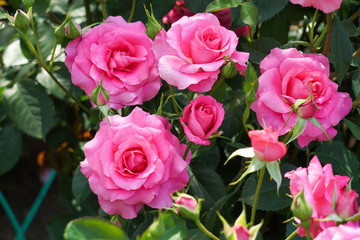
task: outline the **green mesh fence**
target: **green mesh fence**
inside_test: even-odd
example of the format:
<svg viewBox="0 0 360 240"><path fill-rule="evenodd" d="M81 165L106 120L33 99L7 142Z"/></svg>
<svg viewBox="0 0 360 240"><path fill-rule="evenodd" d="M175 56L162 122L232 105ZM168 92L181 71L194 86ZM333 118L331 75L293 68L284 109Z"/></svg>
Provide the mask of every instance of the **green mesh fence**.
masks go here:
<svg viewBox="0 0 360 240"><path fill-rule="evenodd" d="M52 169L49 177L41 189L33 204L24 220L24 222L20 225L17 219L8 202L3 194L1 190L0 191L0 202L16 232L15 240L25 240L25 234L33 219L36 214L52 183L56 176L56 171Z"/></svg>

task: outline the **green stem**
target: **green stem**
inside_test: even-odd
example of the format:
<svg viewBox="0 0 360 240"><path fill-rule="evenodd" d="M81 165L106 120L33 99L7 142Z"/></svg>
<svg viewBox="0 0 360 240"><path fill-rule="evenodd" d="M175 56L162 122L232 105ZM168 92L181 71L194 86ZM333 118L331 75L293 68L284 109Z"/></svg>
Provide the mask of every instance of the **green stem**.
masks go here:
<svg viewBox="0 0 360 240"><path fill-rule="evenodd" d="M311 240L311 238L310 234L309 229L306 229L306 238L307 240Z"/></svg>
<svg viewBox="0 0 360 240"><path fill-rule="evenodd" d="M91 13L89 0L83 0L84 5L86 14L87 24L88 25L90 25L92 22L92 18Z"/></svg>
<svg viewBox="0 0 360 240"><path fill-rule="evenodd" d="M52 69L53 61L55 53L55 52L57 45L58 41L58 37L56 37L52 53L51 58L49 65L50 69Z"/></svg>
<svg viewBox="0 0 360 240"><path fill-rule="evenodd" d="M175 113L177 114L181 113L180 112L176 102L174 91L172 86L170 85L169 84L169 89L171 94L172 100L173 105Z"/></svg>
<svg viewBox="0 0 360 240"><path fill-rule="evenodd" d="M38 41L38 39L36 31L34 21L32 17L31 23L34 36L35 43L38 54L40 59L43 61L43 57L42 57Z"/></svg>
<svg viewBox="0 0 360 240"><path fill-rule="evenodd" d="M194 97L195 92L191 92L191 94L188 101L188 106L190 102Z"/></svg>
<svg viewBox="0 0 360 240"><path fill-rule="evenodd" d="M203 232L209 237L214 240L219 240L219 238L218 238L214 235L208 230L203 225L200 221L199 219L195 221L195 223L199 229Z"/></svg>
<svg viewBox="0 0 360 240"><path fill-rule="evenodd" d="M132 22L131 21L134 14L136 2L136 0L133 0L132 3L132 7L131 12L129 17L128 22Z"/></svg>
<svg viewBox="0 0 360 240"><path fill-rule="evenodd" d="M358 11L354 13L349 19L349 20L354 21L360 14L360 9L358 10L356 10Z"/></svg>
<svg viewBox="0 0 360 240"><path fill-rule="evenodd" d="M210 95L212 96L217 88L220 84L225 78L223 75L220 75L219 79L217 80L215 84L212 88L209 94Z"/></svg>
<svg viewBox="0 0 360 240"><path fill-rule="evenodd" d="M311 28L310 29L309 36L311 51L314 52L317 50L315 49L314 48L314 35L315 21L317 16L318 10L316 10L313 17L312 22Z"/></svg>
<svg viewBox="0 0 360 240"><path fill-rule="evenodd" d="M107 15L105 3L107 1L104 0L102 0L100 1L102 13L104 19L107 19Z"/></svg>
<svg viewBox="0 0 360 240"><path fill-rule="evenodd" d="M292 135L293 133L292 128L287 134L285 137L282 141L282 142L286 144Z"/></svg>
<svg viewBox="0 0 360 240"><path fill-rule="evenodd" d="M255 196L252 209L251 215L251 219L249 224L249 228L251 228L254 224L256 212L256 210L258 202L260 191L264 176L266 167L266 165L260 170L260 174L256 189Z"/></svg>
<svg viewBox="0 0 360 240"><path fill-rule="evenodd" d="M327 28L324 28L324 29L321 34L319 38L317 39L315 45L314 43L314 47L315 51L316 51L319 45L322 41L324 37L327 32Z"/></svg>
<svg viewBox="0 0 360 240"><path fill-rule="evenodd" d="M331 37L332 25L332 15L333 14L330 13L326 14L327 26L327 35L326 40L323 51L323 52L324 57L325 55L326 57L329 52L330 48Z"/></svg>
<svg viewBox="0 0 360 240"><path fill-rule="evenodd" d="M353 59L357 58L356 57L360 55L360 48L358 49L353 53L352 58Z"/></svg>
<svg viewBox="0 0 360 240"><path fill-rule="evenodd" d="M285 240L290 240L296 236L297 234L297 232L299 228L297 228L294 232L289 235Z"/></svg>
<svg viewBox="0 0 360 240"><path fill-rule="evenodd" d="M185 150L184 154L183 155L183 159L186 160L186 158L190 150L193 143L190 141L189 141Z"/></svg>
<svg viewBox="0 0 360 240"><path fill-rule="evenodd" d="M75 97L61 84L53 74L46 64L44 62L39 56L36 51L29 39L28 35L27 34L23 34L25 41L28 46L30 50L35 56L39 64L49 75L53 80L69 97L74 100L76 104L77 104L85 111L90 115L97 119L99 118L93 113L84 105Z"/></svg>
<svg viewBox="0 0 360 240"><path fill-rule="evenodd" d="M247 123L246 125L246 123L249 117L250 111L250 109L251 103L248 102L246 106L246 109L243 115L243 126L246 132L248 133Z"/></svg>

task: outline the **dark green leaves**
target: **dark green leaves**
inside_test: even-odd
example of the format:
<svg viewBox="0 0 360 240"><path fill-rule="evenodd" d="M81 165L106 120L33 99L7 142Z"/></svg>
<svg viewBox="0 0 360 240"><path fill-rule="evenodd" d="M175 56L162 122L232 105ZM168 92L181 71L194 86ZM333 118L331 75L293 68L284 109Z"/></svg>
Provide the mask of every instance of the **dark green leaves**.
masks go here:
<svg viewBox="0 0 360 240"><path fill-rule="evenodd" d="M9 116L16 124L18 128L28 135L38 138L45 138L53 123L53 117L54 113L51 100L42 87L29 80L25 80L16 84L11 88L7 89L3 92L3 96L6 108Z"/></svg>
<svg viewBox="0 0 360 240"><path fill-rule="evenodd" d="M7 125L1 128L0 129L0 176L14 167L18 160L20 156L22 149L22 143L21 132L17 129L13 128L11 125Z"/></svg>
<svg viewBox="0 0 360 240"><path fill-rule="evenodd" d="M240 13L240 17L245 24L252 26L256 26L257 22L258 14L258 10L252 3L246 2L241 5Z"/></svg>
<svg viewBox="0 0 360 240"><path fill-rule="evenodd" d="M349 67L352 60L353 48L347 33L344 28L343 24L342 24L337 16L335 16L333 21L331 41L331 52L329 57L331 62L334 64L335 68L336 76L340 83Z"/></svg>
<svg viewBox="0 0 360 240"><path fill-rule="evenodd" d="M161 214L158 219L153 222L150 226L142 235L140 239L141 240L172 240L183 239L186 235L187 230L186 227L185 220L181 218L177 215L171 212L166 212L168 213Z"/></svg>
<svg viewBox="0 0 360 240"><path fill-rule="evenodd" d="M91 192L91 190L88 183L88 179L82 174L80 170L80 166L78 166L74 174L74 176L72 182L72 190L76 200L77 204L79 204L88 197Z"/></svg>
<svg viewBox="0 0 360 240"><path fill-rule="evenodd" d="M283 0L269 1L259 0L255 0L254 2L259 11L259 21L262 22L266 21L270 19L278 13L285 7L288 2L288 0Z"/></svg>
<svg viewBox="0 0 360 240"><path fill-rule="evenodd" d="M331 163L333 168L334 174L345 175L351 177L358 178L359 174L359 163L356 157L350 150L346 148L342 142L338 141L333 141L333 143L325 142L317 148L315 152L319 159L322 164Z"/></svg>
<svg viewBox="0 0 360 240"><path fill-rule="evenodd" d="M121 228L102 219L96 218L81 218L72 221L67 225L65 230L64 237L67 240L123 240L127 240L129 239Z"/></svg>

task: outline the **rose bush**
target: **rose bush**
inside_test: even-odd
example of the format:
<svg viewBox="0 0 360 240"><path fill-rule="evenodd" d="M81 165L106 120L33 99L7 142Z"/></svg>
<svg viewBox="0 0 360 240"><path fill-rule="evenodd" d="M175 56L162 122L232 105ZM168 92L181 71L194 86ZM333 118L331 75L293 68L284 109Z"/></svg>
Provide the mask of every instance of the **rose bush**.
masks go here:
<svg viewBox="0 0 360 240"><path fill-rule="evenodd" d="M93 28L88 29L83 35L70 42L67 46L65 63L71 74L71 78L73 83L83 89L88 96L91 97L92 92L103 78L102 86L109 92L109 99L108 106L112 108L119 109L127 105L134 105L141 104L145 101L152 99L158 92L161 86L161 81L158 73L157 64L153 52L151 39L147 37L144 24L140 22L128 23L121 17L108 17L105 22Z"/></svg>
<svg viewBox="0 0 360 240"><path fill-rule="evenodd" d="M155 115L151 115L136 107L128 117L122 117L118 115L109 116L110 126L106 118L101 122L100 127L94 138L84 145L85 160L81 164L81 172L88 178L89 184L93 192L98 195L99 203L104 211L109 214L118 214L127 219L136 217L139 210L146 204L153 208L167 208L172 206L173 202L171 194L185 187L189 179L186 168L191 158L190 153L185 161L181 158L186 146L180 142L170 131L171 126L165 118Z"/></svg>
<svg viewBox="0 0 360 240"><path fill-rule="evenodd" d="M269 162L278 160L285 155L287 150L286 146L283 142L279 142L278 139L279 133L279 129L274 131L273 130L272 125L262 130L253 130L248 133L251 140L251 144L254 150L255 156L260 160Z"/></svg>
<svg viewBox="0 0 360 240"><path fill-rule="evenodd" d="M209 96L200 96L190 102L184 109L183 116L179 120L184 129L184 131L189 140L189 141L202 145L208 145L211 143L208 139L220 126L224 118L225 112L223 108L222 109L222 104L217 102L213 97Z"/></svg>
<svg viewBox="0 0 360 240"><path fill-rule="evenodd" d="M158 34L154 40L154 53L159 62L159 71L161 78L165 80L168 84L175 86L179 89L187 89L197 92L205 92L209 91L219 75L221 66L225 63L225 57L229 57L235 62L240 73L244 73L249 54L236 51L238 40L235 33L221 26L218 19L212 14L208 13L202 13L189 17L185 16L173 24L168 32L162 31Z"/></svg>
<svg viewBox="0 0 360 240"><path fill-rule="evenodd" d="M350 179L348 176L333 175L332 166L328 164L322 167L316 155L310 162L308 168L304 168L300 167L295 170L286 173L284 176L290 179L290 191L292 196L297 195L304 188L304 195L307 202L311 205L313 210L312 212L310 229L309 229L311 237L316 237L319 233L328 228L335 226L335 221L319 221L319 219L325 218L334 212L332 205L334 190L336 194L336 213L340 215L343 213L347 215L352 215L358 212L357 197L357 193L353 190L347 191L348 186L347 185ZM305 229L301 226L297 233L301 236L305 236ZM356 227L359 226L358 222L349 222L345 225ZM346 198L348 204L344 204L343 198Z"/></svg>
<svg viewBox="0 0 360 240"><path fill-rule="evenodd" d="M342 2L342 0L315 0L317 1L311 0L290 0L291 3L295 4L299 4L304 7L313 7L322 11L325 13L329 13L339 9Z"/></svg>
<svg viewBox="0 0 360 240"><path fill-rule="evenodd" d="M337 132L333 127L351 111L352 103L349 93L337 92L338 85L329 79L329 63L327 58L322 55L302 53L293 48L284 50L277 48L271 50L271 53L261 61L260 66L262 73L259 79L259 86L256 93L257 99L251 106L252 110L255 111L260 125L263 125L263 120L267 125L271 125L275 128L281 128L280 135L284 134L289 131L294 125L296 121L296 114L294 113L289 117L292 110L292 106L297 99L307 99L309 95L309 84L311 88L311 93L316 103L318 109L314 115L322 125L322 128L326 131L330 138L333 138ZM307 146L312 140L326 141L327 137L319 128L308 122L304 132L297 138L298 142L301 147ZM289 119L285 127L283 127L288 119Z"/></svg>

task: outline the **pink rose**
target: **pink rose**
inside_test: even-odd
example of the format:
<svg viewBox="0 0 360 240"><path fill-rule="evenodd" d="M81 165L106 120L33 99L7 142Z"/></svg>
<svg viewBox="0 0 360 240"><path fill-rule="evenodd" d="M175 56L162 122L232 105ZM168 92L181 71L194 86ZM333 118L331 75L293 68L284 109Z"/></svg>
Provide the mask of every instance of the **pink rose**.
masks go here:
<svg viewBox="0 0 360 240"><path fill-rule="evenodd" d="M184 109L183 116L179 119L184 129L184 131L189 140L189 141L202 145L208 145L211 143L208 139L220 126L224 118L225 113L221 103L218 103L213 97L209 96L200 96L190 102Z"/></svg>
<svg viewBox="0 0 360 240"><path fill-rule="evenodd" d="M313 7L322 11L325 13L329 13L334 11L340 8L340 7L342 0L300 0L290 0L291 3L295 4L299 4L304 7Z"/></svg>
<svg viewBox="0 0 360 240"><path fill-rule="evenodd" d="M350 217L354 215L358 212L358 204L357 199L359 195L357 194L355 190L352 190L338 197L336 204L336 212L341 218L345 219Z"/></svg>
<svg viewBox="0 0 360 240"><path fill-rule="evenodd" d="M314 116L318 119L324 129L332 139L337 133L333 126L337 125L341 119L348 114L352 107L352 103L351 99L347 93L337 92L338 85L329 79L329 63L327 58L322 55L301 53L293 48L284 50L277 48L271 50L271 53L261 61L260 66L262 74L259 78L259 86L256 94L257 99L251 106L252 110L256 112L260 126L264 120L267 125L271 125L275 128L281 128L280 135L284 134L289 131L295 125L297 115L293 113L285 127L283 127L290 115L293 105L297 99L307 99L309 95L309 84L311 87L311 91L318 108ZM307 146L312 140L327 141L326 135L318 128L308 121L304 132L297 138L298 142L301 147Z"/></svg>
<svg viewBox="0 0 360 240"><path fill-rule="evenodd" d="M251 140L251 144L254 149L255 156L260 160L265 161L275 161L281 159L285 155L287 150L286 146L283 142L279 142L278 139L279 134L279 130L273 131L272 125L262 130L253 130L248 133Z"/></svg>
<svg viewBox="0 0 360 240"><path fill-rule="evenodd" d="M186 16L192 16L195 14L189 10L189 9L185 7L185 4L183 0L177 1L176 0L175 6L163 17L162 22L165 24L171 24L179 20L181 17Z"/></svg>
<svg viewBox="0 0 360 240"><path fill-rule="evenodd" d="M321 232L314 240L360 240L360 228L358 227L354 227L342 225L337 226L339 227L330 227Z"/></svg>
<svg viewBox="0 0 360 240"><path fill-rule="evenodd" d="M186 145L180 144L178 139L170 132L171 125L165 118L147 113L137 107L128 117L122 117L118 115L108 116L111 126L105 118L101 123L100 128L94 138L84 145L85 160L80 163L82 173L88 178L91 189L98 197L99 203L104 211L109 214L119 214L124 218L130 219L136 217L138 212L145 204L153 208L167 208L172 206L173 202L171 194L185 187L189 179L187 172L187 166L191 157L191 153L185 162L182 158Z"/></svg>
<svg viewBox="0 0 360 240"><path fill-rule="evenodd" d="M225 62L224 57L229 57L235 62L240 73L244 73L249 54L236 51L238 40L235 33L221 26L218 19L212 14L208 13L201 13L190 17L183 17L172 25L168 32L162 31L157 35L154 41L154 52L156 57L159 61L159 70L161 78L165 80L168 84L175 86L179 89L187 89L197 92L206 92L210 90L213 84L217 79L221 67Z"/></svg>
<svg viewBox="0 0 360 240"><path fill-rule="evenodd" d="M84 90L89 97L103 77L103 87L108 91L110 98L108 104L111 108L119 109L127 105L134 105L141 104L145 101L152 99L158 92L161 85L161 81L158 74L157 63L152 50L152 43L151 39L147 37L144 24L140 22L128 23L121 17L108 17L105 22L93 28L88 29L82 36L70 42L66 48L67 58L66 56L65 63L71 74L72 82Z"/></svg>
<svg viewBox="0 0 360 240"><path fill-rule="evenodd" d="M293 196L297 195L304 187L304 195L307 202L312 206L313 210L311 218L310 234L313 238L326 228L335 226L335 221L319 221L316 219L322 219L333 213L334 213L332 206L332 201L334 190L336 193L336 202L338 202L342 205L342 198L351 192L346 194L347 186L350 179L348 176L333 175L331 163L322 167L316 155L310 162L308 168L304 168L300 167L295 170L286 173L285 176L290 179L290 191ZM305 229L301 226L297 233L301 236L305 236ZM346 225L358 227L358 222L348 222ZM357 209L352 209L351 214L357 212ZM352 206L354 206L355 202L347 203Z"/></svg>
<svg viewBox="0 0 360 240"><path fill-rule="evenodd" d="M238 240L249 240L250 235L249 230L245 227L241 225L234 225L236 226L232 226L231 229L230 233L233 232L234 232L236 237L235 239ZM230 238L228 239L232 239L234 238ZM227 235L229 235L228 233Z"/></svg>

